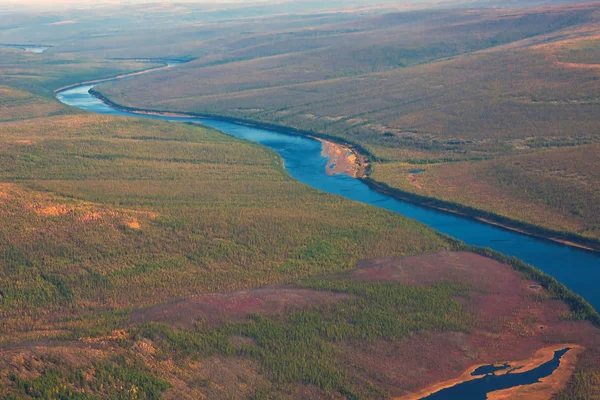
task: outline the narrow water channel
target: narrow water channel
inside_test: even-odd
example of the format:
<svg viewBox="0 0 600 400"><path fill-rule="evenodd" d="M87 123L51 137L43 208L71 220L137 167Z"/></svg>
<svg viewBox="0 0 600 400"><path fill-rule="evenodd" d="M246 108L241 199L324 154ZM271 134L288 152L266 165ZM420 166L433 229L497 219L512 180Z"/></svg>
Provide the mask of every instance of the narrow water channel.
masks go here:
<svg viewBox="0 0 600 400"><path fill-rule="evenodd" d="M517 386L530 385L540 382L540 380L551 375L559 367L561 358L571 349L567 348L561 350L555 351L553 358L537 367L524 372L517 371L497 374L493 372L491 373L485 373L480 377L439 391L421 399L423 400L456 400L460 399L479 400L487 400L487 393L512 388Z"/></svg>
<svg viewBox="0 0 600 400"><path fill-rule="evenodd" d="M283 158L287 171L297 180L323 191L396 212L419 221L441 232L461 240L470 245L488 247L510 256L515 256L524 261L551 275L590 302L596 309L600 311L600 291L596 288L600 282L600 254L578 249L543 239L536 238L456 215L419 206L399 200L371 189L360 180L346 175L327 175L327 159L321 154L322 143L314 139L275 132L222 121L199 118L151 116L144 116L114 109L98 100L87 92L95 85L81 85L58 93L57 98L63 103L96 113L125 116L131 116L182 122L198 122L237 137L262 144L276 151Z"/></svg>

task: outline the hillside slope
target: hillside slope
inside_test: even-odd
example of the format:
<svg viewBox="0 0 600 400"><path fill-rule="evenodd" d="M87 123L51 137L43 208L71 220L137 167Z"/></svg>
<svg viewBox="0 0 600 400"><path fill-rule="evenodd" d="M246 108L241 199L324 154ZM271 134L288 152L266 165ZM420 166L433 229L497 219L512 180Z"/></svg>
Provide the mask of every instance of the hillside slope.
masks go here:
<svg viewBox="0 0 600 400"><path fill-rule="evenodd" d="M413 37L421 46L419 51L395 39L396 47L381 47L381 56L400 59L410 48L423 65L404 66L404 61L384 72L364 72L352 77L341 77L360 63L360 41L353 41L349 33L347 45L332 47L331 56L316 53L314 61L306 51L284 55L229 63L219 66L204 66L192 63L169 73L98 87L101 93L116 103L136 108L227 116L285 126L338 138L342 141L359 144L371 154L376 178L391 185L407 177L389 175L397 169L421 169L418 165L461 161L476 164L482 160L539 152L548 149L592 144L600 141L599 64L599 4L592 4L511 11L497 10L449 12L446 20L428 14L430 30L411 31L412 24L395 15L375 18L378 26L388 24L393 27L373 31L385 41L384 33L396 28L399 36L403 33L407 42ZM540 198L519 199L534 208L542 204L549 214L556 213L559 217L550 219L537 218L485 200L474 191L472 202L488 211L548 228L599 238L597 221L586 212L575 212L578 203L588 198L590 210L598 208L597 177L591 173L591 184L578 187L582 196L558 205L544 189L532 189ZM443 37L446 43L461 43L458 47L468 52L469 40L486 38L493 47L433 62L422 54L439 51L439 44L427 39ZM512 198L514 187L500 187L501 197ZM543 180L521 181L515 185L541 185ZM514 34L499 40L495 35L506 30ZM432 188L429 193L434 196L443 193L443 188ZM359 27L375 23L371 18L355 25ZM364 58L374 62L379 59L377 53ZM421 193L405 184L402 189Z"/></svg>

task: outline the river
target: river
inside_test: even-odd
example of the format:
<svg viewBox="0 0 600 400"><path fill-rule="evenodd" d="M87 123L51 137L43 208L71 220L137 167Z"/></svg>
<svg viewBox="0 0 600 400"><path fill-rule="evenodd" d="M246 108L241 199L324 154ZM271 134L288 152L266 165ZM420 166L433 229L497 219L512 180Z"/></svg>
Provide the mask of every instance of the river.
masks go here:
<svg viewBox="0 0 600 400"><path fill-rule="evenodd" d="M554 277L574 292L582 296L594 306L596 310L600 310L600 291L596 288L600 281L600 254L523 234L461 216L416 205L399 200L370 188L362 181L343 174L337 175L327 175L327 160L321 153L323 144L315 139L216 120L192 117L178 117L135 114L115 109L97 99L87 92L95 85L83 84L57 93L57 98L63 103L96 113L124 116L131 116L182 122L198 122L237 137L262 144L276 151L283 158L287 171L297 180L320 190L389 210L417 220L441 232L475 246L488 247L510 256L515 256Z"/></svg>
<svg viewBox="0 0 600 400"><path fill-rule="evenodd" d="M491 392L504 390L518 386L531 385L539 382L543 379L551 375L560 365L561 358L571 349L567 348L554 352L554 357L550 360L540 365L525 372L519 372L519 367L516 365L516 372L512 371L498 375L493 372L492 373L484 374L479 378L460 383L450 387L441 390L421 399L424 400L453 400L457 399L482 400L486 400Z"/></svg>
<svg viewBox="0 0 600 400"><path fill-rule="evenodd" d="M6 47L15 48L28 52L36 53L37 54L42 53L47 50L51 46L36 45L32 45L22 44L24 45L16 44L0 44L0 47Z"/></svg>

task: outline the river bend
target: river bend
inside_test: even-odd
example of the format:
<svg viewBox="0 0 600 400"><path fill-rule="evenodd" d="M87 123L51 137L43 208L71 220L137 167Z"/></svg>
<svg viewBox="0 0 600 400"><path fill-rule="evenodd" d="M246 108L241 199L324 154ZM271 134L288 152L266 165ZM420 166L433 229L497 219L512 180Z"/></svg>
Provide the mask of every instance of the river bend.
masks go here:
<svg viewBox="0 0 600 400"><path fill-rule="evenodd" d="M574 292L582 296L594 306L596 310L600 310L600 291L597 287L600 283L600 253L591 252L523 234L461 216L416 205L399 200L370 188L362 181L346 175L329 175L326 170L327 160L321 153L322 143L314 139L217 120L193 117L179 117L136 114L115 109L92 96L88 91L95 85L83 84L57 93L57 98L65 104L96 113L123 116L131 116L182 122L198 122L239 138L259 143L273 149L283 158L287 171L297 180L320 190L389 210L417 220L441 232L475 246L488 247L507 255L517 257L554 277Z"/></svg>

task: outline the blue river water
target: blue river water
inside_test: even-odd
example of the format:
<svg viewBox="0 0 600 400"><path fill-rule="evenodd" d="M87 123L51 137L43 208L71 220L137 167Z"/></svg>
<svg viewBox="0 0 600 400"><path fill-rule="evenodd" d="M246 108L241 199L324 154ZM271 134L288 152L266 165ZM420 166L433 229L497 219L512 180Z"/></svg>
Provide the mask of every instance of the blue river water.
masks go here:
<svg viewBox="0 0 600 400"><path fill-rule="evenodd" d="M511 388L516 386L529 385L540 382L540 380L551 375L560 366L560 360L571 348L566 348L561 350L555 351L553 358L537 367L525 372L512 371L502 374L489 373L479 378L457 384L453 386L439 391L423 398L423 400L486 400L488 393L495 391Z"/></svg>
<svg viewBox="0 0 600 400"><path fill-rule="evenodd" d="M82 85L58 93L57 98L63 103L96 113L126 116L132 116L183 122L198 122L237 137L262 144L276 151L283 158L287 171L297 180L320 190L389 210L417 220L441 232L475 246L489 247L506 255L515 256L524 261L553 276L574 292L582 296L594 306L596 310L600 310L600 254L533 237L449 213L423 207L399 200L374 190L369 187L360 180L344 175L327 175L326 171L327 159L321 155L322 145L319 141L309 138L281 133L217 120L187 117L144 116L114 109L97 99L87 92L95 85Z"/></svg>

